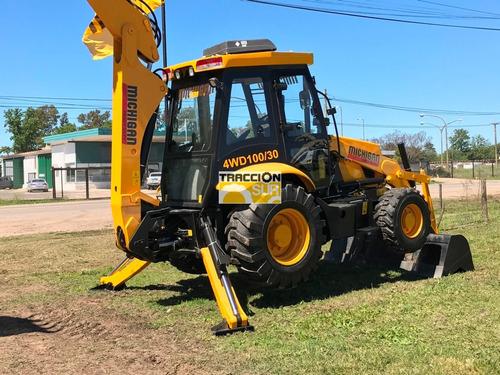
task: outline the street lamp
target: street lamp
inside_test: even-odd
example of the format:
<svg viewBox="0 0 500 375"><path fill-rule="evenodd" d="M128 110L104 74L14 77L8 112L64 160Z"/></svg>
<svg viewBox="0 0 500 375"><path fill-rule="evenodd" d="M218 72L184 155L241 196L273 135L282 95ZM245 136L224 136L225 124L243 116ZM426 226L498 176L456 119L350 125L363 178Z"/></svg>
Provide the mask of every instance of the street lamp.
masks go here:
<svg viewBox="0 0 500 375"><path fill-rule="evenodd" d="M439 129L440 131L440 141L441 145L440 158L441 166L443 163L443 131L445 127L445 126L440 127L437 125L431 123L425 122L420 122L421 125L425 125L426 124L431 125Z"/></svg>
<svg viewBox="0 0 500 375"><path fill-rule="evenodd" d="M439 119L443 122L445 131L446 145L446 161L447 165L446 168L448 169L449 160L448 149L448 141L447 128L450 124L458 121L462 121L462 119L458 119L448 123L441 117L433 114L420 114L420 117L428 116L430 117L434 117Z"/></svg>
<svg viewBox="0 0 500 375"><path fill-rule="evenodd" d="M365 139L365 126L364 119L362 118L357 118L358 121L362 121L363 131L363 142Z"/></svg>

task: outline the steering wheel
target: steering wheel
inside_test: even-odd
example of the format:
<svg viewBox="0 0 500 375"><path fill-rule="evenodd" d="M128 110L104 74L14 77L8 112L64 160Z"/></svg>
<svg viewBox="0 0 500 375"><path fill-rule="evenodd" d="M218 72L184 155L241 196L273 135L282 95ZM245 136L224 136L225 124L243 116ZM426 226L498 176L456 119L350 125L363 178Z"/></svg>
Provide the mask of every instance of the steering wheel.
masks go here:
<svg viewBox="0 0 500 375"><path fill-rule="evenodd" d="M193 149L193 145L194 146L192 142L188 142L190 143L186 143L179 146L179 151L182 152L189 152Z"/></svg>
<svg viewBox="0 0 500 375"><path fill-rule="evenodd" d="M296 142L300 142L307 141L307 142L316 140L316 139L313 135L308 133L304 133L296 137L295 140Z"/></svg>

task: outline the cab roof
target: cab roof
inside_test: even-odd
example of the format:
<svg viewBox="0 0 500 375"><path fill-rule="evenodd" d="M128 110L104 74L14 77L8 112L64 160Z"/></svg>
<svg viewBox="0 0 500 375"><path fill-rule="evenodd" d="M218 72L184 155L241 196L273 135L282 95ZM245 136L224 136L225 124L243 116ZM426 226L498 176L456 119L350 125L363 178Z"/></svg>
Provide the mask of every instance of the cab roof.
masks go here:
<svg viewBox="0 0 500 375"><path fill-rule="evenodd" d="M179 79L186 75L193 75L198 72L236 67L266 66L281 65L311 65L313 62L313 53L285 52L276 52L276 47L272 42L266 39L260 39L258 40L232 41L224 42L204 50L202 58L170 66L167 70L170 79L175 78Z"/></svg>

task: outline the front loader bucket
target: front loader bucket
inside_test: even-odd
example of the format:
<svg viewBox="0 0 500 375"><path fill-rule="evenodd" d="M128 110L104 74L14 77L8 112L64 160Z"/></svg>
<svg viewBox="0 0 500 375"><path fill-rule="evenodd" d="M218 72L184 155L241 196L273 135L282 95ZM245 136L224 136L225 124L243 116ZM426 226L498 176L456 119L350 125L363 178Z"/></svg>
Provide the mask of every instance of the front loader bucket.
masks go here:
<svg viewBox="0 0 500 375"><path fill-rule="evenodd" d="M429 277L438 278L459 272L472 271L474 267L468 242L464 236L460 235L432 234L428 234L427 240L422 249L412 254L408 254L401 263L400 267L405 270L414 272L423 276Z"/></svg>

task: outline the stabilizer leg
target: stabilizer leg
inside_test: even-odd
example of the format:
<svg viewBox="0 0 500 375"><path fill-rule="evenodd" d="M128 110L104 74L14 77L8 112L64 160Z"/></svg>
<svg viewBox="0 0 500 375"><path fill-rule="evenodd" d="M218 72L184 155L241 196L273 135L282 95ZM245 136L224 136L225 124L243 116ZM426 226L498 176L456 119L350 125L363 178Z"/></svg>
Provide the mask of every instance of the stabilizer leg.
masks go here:
<svg viewBox="0 0 500 375"><path fill-rule="evenodd" d="M220 249L220 245L217 240L213 229L208 223L201 219L202 228L204 236L209 246L201 249L201 254L207 273L213 291L220 311L223 318L222 322L212 328L212 332L216 335L222 335L247 330L254 330L253 326L249 325L247 316L241 307L230 281L226 266L229 262L229 257Z"/></svg>
<svg viewBox="0 0 500 375"><path fill-rule="evenodd" d="M146 261L135 258L126 256L108 275L101 278L100 281L100 285L91 290L120 290L124 288L125 282L134 276L139 273L151 263Z"/></svg>

